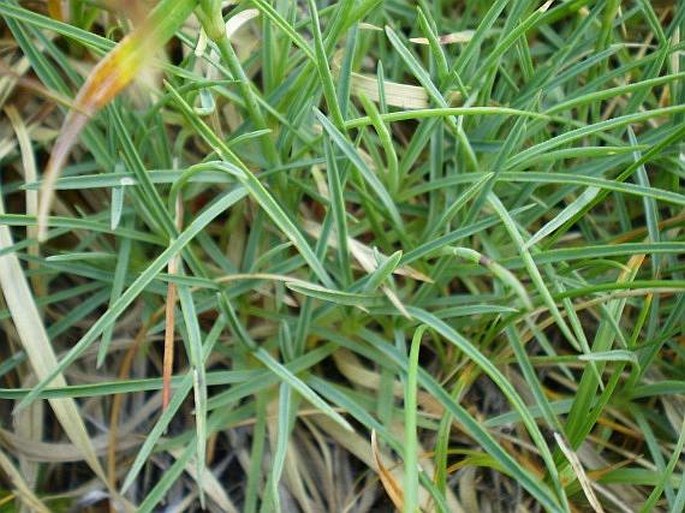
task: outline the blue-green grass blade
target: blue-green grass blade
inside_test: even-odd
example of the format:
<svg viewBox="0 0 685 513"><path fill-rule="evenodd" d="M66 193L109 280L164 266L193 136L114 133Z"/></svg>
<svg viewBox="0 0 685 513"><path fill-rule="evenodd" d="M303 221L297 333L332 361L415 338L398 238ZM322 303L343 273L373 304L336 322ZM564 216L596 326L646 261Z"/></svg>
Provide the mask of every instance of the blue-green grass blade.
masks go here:
<svg viewBox="0 0 685 513"><path fill-rule="evenodd" d="M368 167L354 147L348 140L327 118L324 114L315 109L316 116L326 132L332 140L360 173L366 182L380 200L393 222L400 230L402 226L402 220L396 205L387 190L373 171Z"/></svg>
<svg viewBox="0 0 685 513"><path fill-rule="evenodd" d="M214 219L228 208L245 197L247 191L242 187L229 192L218 198L189 224L188 228L181 233L138 277L122 294L116 302L102 315L67 353L48 377L37 384L25 398L15 408L19 410L29 405L48 385L56 375L65 370L86 349L100 336L105 328L116 320L124 311L157 276L167 265L172 258Z"/></svg>

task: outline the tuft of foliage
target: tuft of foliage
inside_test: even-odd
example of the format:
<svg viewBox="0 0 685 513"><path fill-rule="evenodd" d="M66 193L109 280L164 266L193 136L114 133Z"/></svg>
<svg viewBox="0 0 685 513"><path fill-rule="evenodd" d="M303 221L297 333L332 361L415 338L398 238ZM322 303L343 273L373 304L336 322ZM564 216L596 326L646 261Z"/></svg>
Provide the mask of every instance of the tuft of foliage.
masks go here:
<svg viewBox="0 0 685 513"><path fill-rule="evenodd" d="M684 422L685 220L685 70L685 3L572 0L567 2L348 0L327 3L250 0L228 8L217 0L160 0L150 12L130 2L95 3L73 0L67 13L56 0L43 6L8 0L1 2L0 150L0 337L0 508L4 511L64 511L95 506L123 511L158 511L292 512L681 511L685 508Z"/></svg>

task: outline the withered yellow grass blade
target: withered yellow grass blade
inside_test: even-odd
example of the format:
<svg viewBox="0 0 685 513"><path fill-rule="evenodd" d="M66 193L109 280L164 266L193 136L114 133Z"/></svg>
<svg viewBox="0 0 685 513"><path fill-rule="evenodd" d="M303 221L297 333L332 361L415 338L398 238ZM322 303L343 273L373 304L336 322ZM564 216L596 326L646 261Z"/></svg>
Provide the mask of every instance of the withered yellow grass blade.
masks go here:
<svg viewBox="0 0 685 513"><path fill-rule="evenodd" d="M54 190L54 185L71 149L89 118L110 101L131 82L151 56L167 42L190 14L198 0L161 0L143 23L127 36L95 66L77 95L73 106L65 120L44 173L38 217L38 241L44 241L47 233L47 217L50 211Z"/></svg>
<svg viewBox="0 0 685 513"><path fill-rule="evenodd" d="M424 87L384 80L383 83L386 105L407 109L424 109L430 106L429 97ZM363 73L351 72L350 76L351 92L354 96L363 96L376 103L380 102L379 83L375 76ZM448 94L447 100L450 105L458 105L462 100L460 92L453 91ZM332 68L334 74L338 75L340 71L340 61L342 57L342 52L334 57Z"/></svg>
<svg viewBox="0 0 685 513"><path fill-rule="evenodd" d="M61 0L48 0L47 5L48 13L50 17L58 21L64 21L64 17L62 8L62 4Z"/></svg>
<svg viewBox="0 0 685 513"><path fill-rule="evenodd" d="M561 450L568 460L575 475L578 480L585 495L593 510L597 513L604 513L604 509L595 494L592 485L592 483L588 477L578 457L565 440L559 433L555 432L553 434L554 438Z"/></svg>
<svg viewBox="0 0 685 513"><path fill-rule="evenodd" d="M38 379L46 378L57 365L57 358L48 337L33 297L15 252L5 252L0 258L0 285L21 344ZM78 408L74 400L70 399L54 399L48 400L68 438L81 450L83 458L98 476L103 477L104 473L100 465ZM0 225L0 249L6 250L14 245L8 225ZM53 380L52 385L60 387L67 386L63 375L59 375ZM4 214L4 207L0 196L0 214Z"/></svg>
<svg viewBox="0 0 685 513"><path fill-rule="evenodd" d="M174 353L175 317L176 293L176 284L170 281L167 286L167 299L165 307L165 328L163 362L163 377L162 406L164 411L168 406L171 395L171 379L173 371ZM183 205L180 194L176 199L175 224L180 233L182 229L183 209ZM176 274L179 267L179 256L177 255L169 261L168 268L168 273L171 277Z"/></svg>
<svg viewBox="0 0 685 513"><path fill-rule="evenodd" d="M443 35L438 36L438 42L443 45L458 43L465 43L470 42L476 32L473 30L465 30L463 31L455 32ZM423 37L415 37L408 40L416 44L428 45L429 43L428 39Z"/></svg>
<svg viewBox="0 0 685 513"><path fill-rule="evenodd" d="M14 489L14 493L21 502L29 511L33 511L39 513L49 513L50 511L34 493L25 481L21 472L15 468L13 463L0 448L0 468L9 479Z"/></svg>
<svg viewBox="0 0 685 513"><path fill-rule="evenodd" d="M388 496L399 511L403 511L404 501L404 496L401 484L393 475L385 465L382 460L382 455L379 449L375 430L372 430L371 437L371 445L374 462L375 463L379 478Z"/></svg>
<svg viewBox="0 0 685 513"><path fill-rule="evenodd" d="M7 250L15 246L8 225L0 225L0 286L22 347L35 374L39 381L46 379L58 365L57 357L49 339L30 288L16 253ZM80 411L75 401L71 398L47 399L66 435L79 452L78 459L86 462L96 476L107 484L107 480L103 469L99 462L93 442L88 433ZM109 488L112 499L126 511L133 511L132 505L115 490ZM49 384L56 387L65 387L67 383L63 375L59 373ZM0 195L0 216L5 213L2 195Z"/></svg>

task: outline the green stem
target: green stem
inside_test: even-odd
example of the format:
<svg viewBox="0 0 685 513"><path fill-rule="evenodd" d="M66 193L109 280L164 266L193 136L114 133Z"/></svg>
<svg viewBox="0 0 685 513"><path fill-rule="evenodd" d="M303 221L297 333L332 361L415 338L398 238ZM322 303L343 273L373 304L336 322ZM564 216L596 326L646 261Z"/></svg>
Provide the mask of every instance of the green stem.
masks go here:
<svg viewBox="0 0 685 513"><path fill-rule="evenodd" d="M258 104L257 95L251 86L251 82L245 73L226 33L225 26L221 12L220 3L211 0L203 2L197 12L199 18L208 37L217 45L222 59L228 67L234 79L236 79L249 117L257 130L263 130L268 129L266 121ZM260 138L262 150L269 164L275 165L279 163L278 152L274 143L270 136L266 134Z"/></svg>

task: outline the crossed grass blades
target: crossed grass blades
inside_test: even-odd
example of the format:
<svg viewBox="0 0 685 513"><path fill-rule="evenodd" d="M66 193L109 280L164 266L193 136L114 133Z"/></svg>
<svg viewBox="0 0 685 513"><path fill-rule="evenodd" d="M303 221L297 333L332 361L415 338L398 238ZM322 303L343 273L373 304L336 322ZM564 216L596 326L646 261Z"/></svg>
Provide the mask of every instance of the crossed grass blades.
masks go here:
<svg viewBox="0 0 685 513"><path fill-rule="evenodd" d="M683 148L685 96L681 71L685 6L656 2L401 2L245 2L231 8L216 1L163 0L146 10L125 2L104 6L83 2L33 4L8 1L1 3L2 26L0 260L3 328L0 457L4 480L0 507L7 511L84 509L258 511L681 511L685 505L683 403Z"/></svg>

